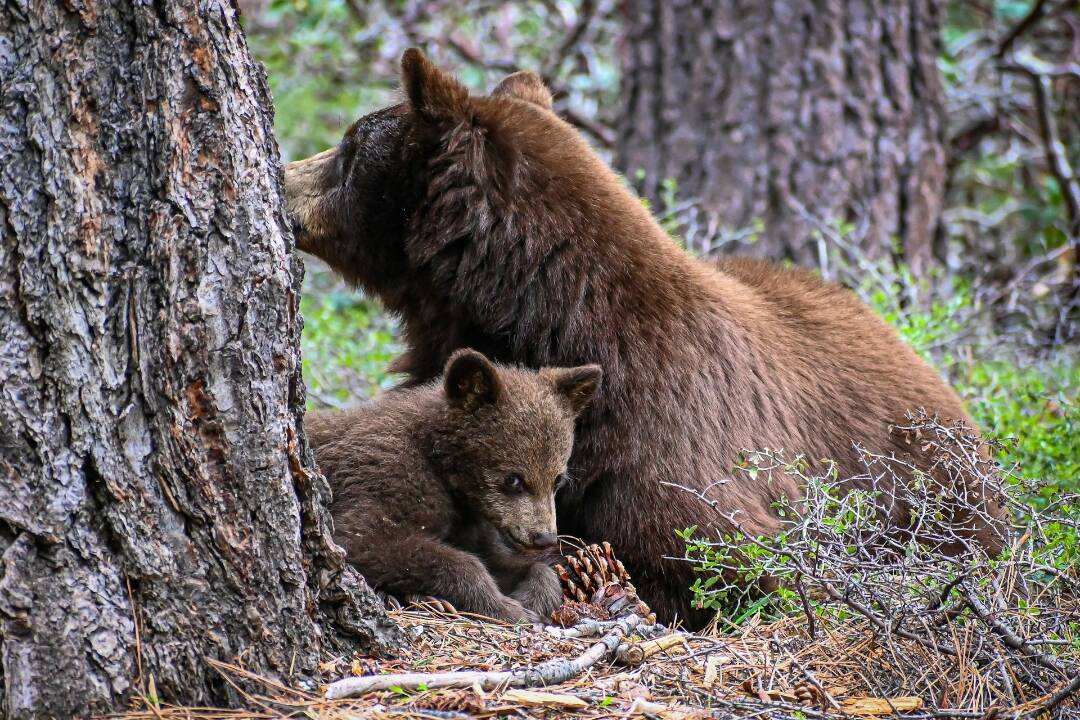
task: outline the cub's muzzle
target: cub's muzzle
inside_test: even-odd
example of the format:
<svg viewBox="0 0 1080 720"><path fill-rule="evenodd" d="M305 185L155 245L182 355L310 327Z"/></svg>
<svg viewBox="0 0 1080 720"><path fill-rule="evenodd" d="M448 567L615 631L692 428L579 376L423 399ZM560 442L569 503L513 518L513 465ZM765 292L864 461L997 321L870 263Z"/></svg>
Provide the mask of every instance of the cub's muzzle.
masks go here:
<svg viewBox="0 0 1080 720"><path fill-rule="evenodd" d="M557 536L554 532L544 531L533 531L512 526L503 532L505 539L514 547L520 550L545 550L555 547L558 541Z"/></svg>

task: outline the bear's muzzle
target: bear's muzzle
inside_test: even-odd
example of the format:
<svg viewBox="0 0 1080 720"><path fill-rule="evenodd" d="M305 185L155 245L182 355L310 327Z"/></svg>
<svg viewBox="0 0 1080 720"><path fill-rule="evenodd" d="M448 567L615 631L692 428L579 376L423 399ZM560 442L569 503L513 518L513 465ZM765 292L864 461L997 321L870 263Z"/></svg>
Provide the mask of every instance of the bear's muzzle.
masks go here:
<svg viewBox="0 0 1080 720"><path fill-rule="evenodd" d="M287 211L291 218L298 249L317 254L319 240L333 233L332 222L327 215L323 200L335 185L336 163L338 149L334 147L305 159L287 164L284 171L284 192Z"/></svg>

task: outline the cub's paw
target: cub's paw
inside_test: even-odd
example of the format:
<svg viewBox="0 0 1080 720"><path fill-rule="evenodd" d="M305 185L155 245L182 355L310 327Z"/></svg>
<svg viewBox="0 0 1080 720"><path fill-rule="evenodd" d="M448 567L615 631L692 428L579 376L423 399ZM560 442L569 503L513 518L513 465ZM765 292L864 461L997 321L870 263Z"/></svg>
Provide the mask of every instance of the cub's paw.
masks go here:
<svg viewBox="0 0 1080 720"><path fill-rule="evenodd" d="M447 614L458 614L457 609L449 602L443 599L427 595L414 595L406 595L406 602L410 605L414 605L424 609Z"/></svg>
<svg viewBox="0 0 1080 720"><path fill-rule="evenodd" d="M546 619L563 604L563 597L562 588L558 578L553 569L542 563L537 563L531 567L528 574L511 594L511 597L519 601L526 607Z"/></svg>
<svg viewBox="0 0 1080 720"><path fill-rule="evenodd" d="M379 589L375 589L376 596L382 601L386 609L394 611L402 610L404 606L400 599L393 595Z"/></svg>
<svg viewBox="0 0 1080 720"><path fill-rule="evenodd" d="M512 623L540 623L545 620L540 614L530 609L514 598L507 597L503 602L498 612L490 614L494 617Z"/></svg>

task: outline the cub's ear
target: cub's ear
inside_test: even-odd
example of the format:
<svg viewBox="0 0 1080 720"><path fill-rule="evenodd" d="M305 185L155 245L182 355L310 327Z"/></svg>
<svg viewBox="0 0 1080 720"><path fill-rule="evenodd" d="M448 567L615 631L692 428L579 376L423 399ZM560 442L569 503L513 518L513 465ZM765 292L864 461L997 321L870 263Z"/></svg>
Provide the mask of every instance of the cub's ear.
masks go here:
<svg viewBox="0 0 1080 720"><path fill-rule="evenodd" d="M519 71L508 76L498 83L492 91L490 96L511 96L535 104L549 110L552 108L553 99L551 93L537 74L530 71Z"/></svg>
<svg viewBox="0 0 1080 720"><path fill-rule="evenodd" d="M444 391L450 405L472 412L483 406L497 402L502 390L496 369L484 355L471 349L460 349L453 354L447 363L444 372Z"/></svg>
<svg viewBox="0 0 1080 720"><path fill-rule="evenodd" d="M586 365L572 368L547 368L541 371L553 384L557 393L563 397L574 415L578 414L586 407L593 397L600 384L602 376L602 369L596 365Z"/></svg>
<svg viewBox="0 0 1080 720"><path fill-rule="evenodd" d="M467 88L450 75L444 72L431 63L421 51L415 48L409 48L404 52L401 62L403 84L411 106L422 118L430 122L437 122L457 118L464 114L467 106L469 95Z"/></svg>

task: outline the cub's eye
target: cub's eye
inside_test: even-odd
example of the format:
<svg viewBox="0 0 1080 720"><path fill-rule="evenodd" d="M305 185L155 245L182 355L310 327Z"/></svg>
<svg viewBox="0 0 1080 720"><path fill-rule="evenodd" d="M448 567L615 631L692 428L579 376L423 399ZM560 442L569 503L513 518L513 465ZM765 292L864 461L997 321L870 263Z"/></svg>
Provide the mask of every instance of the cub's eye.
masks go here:
<svg viewBox="0 0 1080 720"><path fill-rule="evenodd" d="M505 477L503 481L503 490L508 493L513 494L519 494L525 491L525 485L522 477L518 474L514 473Z"/></svg>

